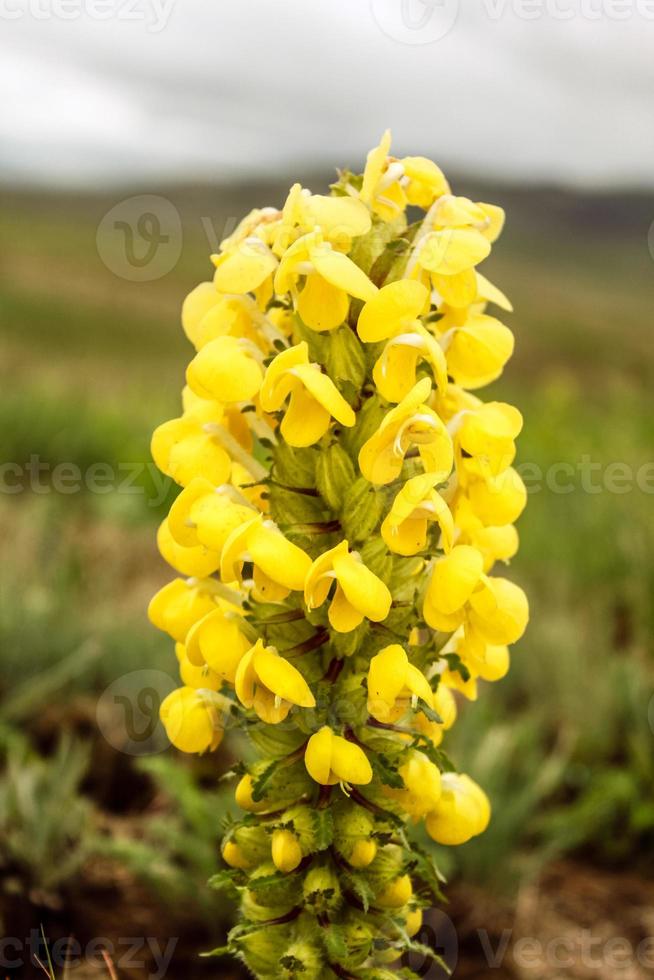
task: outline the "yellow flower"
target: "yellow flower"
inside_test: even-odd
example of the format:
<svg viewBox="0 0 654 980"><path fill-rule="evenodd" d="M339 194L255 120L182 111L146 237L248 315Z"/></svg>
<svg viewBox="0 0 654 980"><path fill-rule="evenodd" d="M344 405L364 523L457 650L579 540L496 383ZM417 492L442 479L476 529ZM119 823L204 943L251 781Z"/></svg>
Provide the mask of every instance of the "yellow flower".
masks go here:
<svg viewBox="0 0 654 980"><path fill-rule="evenodd" d="M523 422L521 414L514 406L500 402L490 402L479 406L476 410L464 411L455 435L455 446L457 457L457 469L464 478L474 474L487 478L503 473L512 463L516 454L515 440L521 431ZM519 492L523 489L522 482L519 477L508 484Z"/></svg>
<svg viewBox="0 0 654 980"><path fill-rule="evenodd" d="M225 403L249 401L258 393L263 377L263 371L261 363L261 352L251 340L225 335L208 342L198 352L188 366L186 374L187 383L193 392L203 399L214 399Z"/></svg>
<svg viewBox="0 0 654 980"><path fill-rule="evenodd" d="M229 478L231 466L230 457L217 439L207 430L202 422L192 417L181 417L166 422L156 428L152 436L151 445L151 454L158 468L181 486L185 486L195 477L201 475L215 485L225 483Z"/></svg>
<svg viewBox="0 0 654 980"><path fill-rule="evenodd" d="M399 161L389 161L388 156L391 143L391 130L385 130L379 145L368 153L364 171L360 199L385 221L391 221L403 213L407 203L407 197L401 183L404 173L403 167Z"/></svg>
<svg viewBox="0 0 654 980"><path fill-rule="evenodd" d="M392 596L386 585L365 566L357 552L349 552L347 540L314 559L307 573L304 589L305 602L310 610L321 606L327 598L333 581L337 584L328 612L329 621L336 631L344 633L355 629L365 618L377 622L384 620L390 611Z"/></svg>
<svg viewBox="0 0 654 980"><path fill-rule="evenodd" d="M215 608L190 628L186 638L186 655L190 663L199 667L206 664L222 680L234 684L237 669L242 658L251 647L251 643L241 630L240 626L244 625L237 608L219 599Z"/></svg>
<svg viewBox="0 0 654 980"><path fill-rule="evenodd" d="M484 791L466 775L454 773L444 773L441 780L442 790L441 797L435 809L426 817L425 824L428 833L436 842L445 845L457 845L465 843L473 837L483 832L488 825L490 818L490 804Z"/></svg>
<svg viewBox="0 0 654 980"><path fill-rule="evenodd" d="M426 210L430 208L434 201L450 191L449 185L443 173L435 163L427 158L419 156L410 156L400 159L406 181L404 187L408 203Z"/></svg>
<svg viewBox="0 0 654 980"><path fill-rule="evenodd" d="M426 329L419 325L411 332L398 335L389 340L373 369L373 379L378 390L383 397L392 402L400 402L410 391L416 383L416 373L419 361L425 361L429 366L437 388L443 391L447 385L447 365L445 356L440 346Z"/></svg>
<svg viewBox="0 0 654 980"><path fill-rule="evenodd" d="M417 667L411 664L403 647L397 643L384 648L371 659L368 674L368 697L367 706L369 714L380 722L393 723L403 716L411 705L415 706L419 698L431 706L432 700L432 691L428 681Z"/></svg>
<svg viewBox="0 0 654 980"><path fill-rule="evenodd" d="M315 699L301 673L290 663L278 654L274 647L267 647L259 640L241 659L236 670L235 681L235 689L241 703L247 708L252 708L261 720L269 724L276 724L284 720L294 705L307 708L315 707Z"/></svg>
<svg viewBox="0 0 654 980"><path fill-rule="evenodd" d="M429 291L421 282L413 280L400 280L385 285L363 305L357 323L357 331L361 340L367 343L375 343L413 330L420 325L418 318L425 310L428 305Z"/></svg>
<svg viewBox="0 0 654 980"><path fill-rule="evenodd" d="M464 461L460 468L464 474L464 494L457 498L454 508L458 525L459 522L459 510L463 501L483 526L496 527L513 523L521 514L526 504L527 496L526 488L520 476L513 467L508 467L495 476L486 472L483 478L470 477ZM467 513L464 513L462 523L467 519Z"/></svg>
<svg viewBox="0 0 654 980"><path fill-rule="evenodd" d="M412 751L400 767L398 771L404 783L404 789L384 788L385 795L398 802L410 817L418 821L436 808L441 796L441 773L437 766L422 753L418 751Z"/></svg>
<svg viewBox="0 0 654 980"><path fill-rule="evenodd" d="M260 394L260 403L265 412L279 411L289 396L290 400L279 429L287 444L296 447L306 447L318 441L327 432L332 417L342 425L352 427L356 420L355 414L329 377L322 372L319 365L309 362L308 347L305 341L277 355L267 368Z"/></svg>
<svg viewBox="0 0 654 980"><path fill-rule="evenodd" d="M274 253L280 257L302 235L319 229L325 239L340 251L348 252L352 244L352 239L368 232L371 226L371 219L367 208L357 199L347 196L338 197L319 195L314 195L296 183L291 188L283 209L280 220L274 228L272 247Z"/></svg>
<svg viewBox="0 0 654 980"><path fill-rule="evenodd" d="M441 545L447 553L451 548L454 534L454 522L449 508L442 497L434 488L439 481L439 475L425 473L409 479L395 497L392 506L381 527L381 535L389 550L405 556L414 555L424 549L426 545L429 522L436 522L441 530Z"/></svg>
<svg viewBox="0 0 654 980"><path fill-rule="evenodd" d="M498 377L513 353L514 339L512 332L496 318L482 313L470 312L462 324L452 323L445 317L435 325L446 355L448 373L455 383L467 389L474 389L487 385Z"/></svg>
<svg viewBox="0 0 654 980"><path fill-rule="evenodd" d="M255 292L274 273L277 266L277 260L271 250L260 238L251 235L237 244L228 248L220 254L210 256L215 267L214 282L216 289L223 293L233 294Z"/></svg>
<svg viewBox="0 0 654 980"><path fill-rule="evenodd" d="M334 785L340 782L363 785L372 782L372 769L363 749L346 739L335 734L328 726L324 726L309 739L305 752L305 764L310 776L320 785Z"/></svg>
<svg viewBox="0 0 654 980"><path fill-rule="evenodd" d="M203 578L210 575L218 569L220 562L220 555L201 545L186 547L179 544L172 536L169 525L169 520L167 517L161 524L157 532L157 544L162 557L178 572L185 576L192 576Z"/></svg>
<svg viewBox="0 0 654 980"><path fill-rule="evenodd" d="M222 684L222 679L205 664L198 666L190 662L186 652L185 644L175 643L175 652L178 662L180 677L184 685L191 688L199 688L214 691L219 690Z"/></svg>
<svg viewBox="0 0 654 980"><path fill-rule="evenodd" d="M201 753L215 750L222 740L224 729L224 719L228 704L220 695L212 691L187 687L182 687L171 692L163 701L160 708L160 716L170 742L181 751L189 753Z"/></svg>
<svg viewBox="0 0 654 980"><path fill-rule="evenodd" d="M423 613L428 624L439 631L451 632L464 625L467 641L483 646L488 643L498 645L516 642L525 630L528 619L528 606L524 591L506 579L486 576L483 572L483 557L477 550L467 545L456 545L449 554L436 562L426 592Z"/></svg>
<svg viewBox="0 0 654 980"><path fill-rule="evenodd" d="M159 590L151 600L148 607L148 616L153 625L173 637L176 641L184 643L189 630L196 622L215 609L215 585L212 580L192 578L185 580L178 577Z"/></svg>
<svg viewBox="0 0 654 980"><path fill-rule="evenodd" d="M436 412L425 403L431 392L431 381L427 378L422 378L398 405L387 413L378 429L364 444L359 454L359 466L364 477L374 484L388 484L400 476L406 454L412 446L417 446L424 471L438 476L440 483L450 475L453 459L452 440L444 424Z"/></svg>
<svg viewBox="0 0 654 980"><path fill-rule="evenodd" d="M178 545L187 548L202 546L220 556L226 541L232 532L256 516L257 512L251 507L236 503L229 495L229 487L225 487L224 492L202 477L195 477L178 496L170 509L168 521L170 533Z"/></svg>
<svg viewBox="0 0 654 980"><path fill-rule="evenodd" d="M303 591L305 579L311 567L311 559L302 549L287 540L272 521L266 520L260 515L237 527L229 536L224 545L221 558L221 576L223 583L242 582L242 562L251 561L254 566L253 576L254 582L253 596L259 601L280 601L292 591Z"/></svg>
<svg viewBox="0 0 654 980"><path fill-rule="evenodd" d="M348 256L333 248L319 230L301 237L288 248L281 261L275 277L275 289L277 293L291 292L297 299L297 310L305 325L317 331L327 331L335 329L344 321L348 313L350 296L366 301L376 294L377 288L360 268ZM306 278L303 291L297 294L297 282L302 275Z"/></svg>
<svg viewBox="0 0 654 980"><path fill-rule="evenodd" d="M277 869L285 873L289 873L295 870L302 860L302 850L297 836L287 829L277 829L273 832L272 839L272 859Z"/></svg>
<svg viewBox="0 0 654 980"><path fill-rule="evenodd" d="M182 326L188 338L194 346L198 350L211 340L224 335L242 336L256 342L261 342L261 336L258 325L261 316L253 300L247 296L224 295L219 292L213 282L202 282L189 293L182 306Z"/></svg>

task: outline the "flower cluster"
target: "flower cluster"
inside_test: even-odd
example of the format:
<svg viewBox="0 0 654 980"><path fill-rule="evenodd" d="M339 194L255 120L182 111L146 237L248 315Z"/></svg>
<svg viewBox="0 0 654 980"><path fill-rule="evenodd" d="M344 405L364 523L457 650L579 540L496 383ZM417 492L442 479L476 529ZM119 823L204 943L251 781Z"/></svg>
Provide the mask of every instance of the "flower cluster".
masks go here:
<svg viewBox="0 0 654 980"><path fill-rule="evenodd" d="M197 286L184 301L181 325L196 351L187 369L181 415L156 429L151 448L158 467L182 488L157 536L161 553L179 575L151 600L151 622L174 638L182 685L165 699L160 712L170 741L183 752L202 753L217 748L226 728L237 724L250 743L249 762L239 764L235 797L243 816L228 827L221 850L226 867L213 881L239 895L242 917L228 944L260 978L384 978L389 964L416 945L423 910L439 898L439 876L429 849L415 840L416 823L439 845L460 845L484 830L491 816L488 798L469 776L456 772L440 743L457 716L458 696L476 699L478 682L499 680L509 667L508 645L520 639L529 618L524 592L493 569L513 556L519 546L514 524L526 502L525 488L512 464L522 419L516 408L499 401L483 402L475 393L500 375L513 350L513 334L488 308L511 311L509 300L477 270L503 228L502 209L453 195L441 169L425 157L393 157L388 132L368 156L363 176L342 171L327 197L294 184L281 210L263 207L248 214L212 257L214 278Z"/></svg>

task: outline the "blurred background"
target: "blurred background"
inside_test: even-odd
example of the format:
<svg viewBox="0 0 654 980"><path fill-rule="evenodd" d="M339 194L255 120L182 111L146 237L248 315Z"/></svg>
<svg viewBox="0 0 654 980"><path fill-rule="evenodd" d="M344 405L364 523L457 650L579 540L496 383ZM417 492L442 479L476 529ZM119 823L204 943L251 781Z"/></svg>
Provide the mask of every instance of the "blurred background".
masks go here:
<svg viewBox="0 0 654 980"><path fill-rule="evenodd" d="M490 395L518 404L526 419L519 456L531 503L519 524L522 546L510 573L530 594L533 621L502 684L482 686L477 704L465 704L445 747L493 798L494 820L483 838L437 857L450 880L450 903L429 933L459 977L640 979L654 971L654 605L654 455L652 317L654 269L654 130L651 124L654 5L644 0L495 0L464 5L453 0L404 0L206 3L197 0L6 0L0 4L0 373L0 534L0 879L0 974L35 977L45 953L38 929L48 937L57 978L68 935L71 977L237 977L238 969L223 960L198 960L197 952L220 946L234 910L204 884L215 868L231 790L217 780L243 748L232 739L212 758L189 760L168 747L157 723L157 703L176 683L172 644L146 621L147 600L172 575L155 552L154 533L175 492L149 462L149 435L158 422L176 415L189 349L178 322L181 300L210 271L209 254L251 206L280 205L293 180L323 193L339 165L361 171L366 152L390 125L396 153L430 155L444 168L457 193L505 206L508 227L483 271L513 298L516 354Z"/></svg>

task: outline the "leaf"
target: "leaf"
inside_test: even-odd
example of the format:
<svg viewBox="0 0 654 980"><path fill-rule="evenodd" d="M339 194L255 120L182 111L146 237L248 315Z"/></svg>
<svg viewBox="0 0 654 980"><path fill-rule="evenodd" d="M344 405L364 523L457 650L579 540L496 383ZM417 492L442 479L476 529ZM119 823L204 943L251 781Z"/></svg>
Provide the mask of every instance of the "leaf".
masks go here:
<svg viewBox="0 0 654 980"><path fill-rule="evenodd" d="M470 673L467 667L456 653L443 654L443 658L447 661L448 667L450 671L458 672L461 676L464 682L467 682L470 678Z"/></svg>
<svg viewBox="0 0 654 980"><path fill-rule="evenodd" d="M429 705L422 699L418 699L418 710L422 712L427 717L429 721L439 724L443 724L443 718Z"/></svg>
<svg viewBox="0 0 654 980"><path fill-rule="evenodd" d="M323 850L330 846L333 840L333 815L331 809L317 809L312 812L314 826L315 846L318 851Z"/></svg>
<svg viewBox="0 0 654 980"><path fill-rule="evenodd" d="M273 760L256 778L252 784L252 798L254 802L259 802L264 798L266 786L270 781L280 763L279 760Z"/></svg>
<svg viewBox="0 0 654 980"><path fill-rule="evenodd" d="M405 789L404 781L398 771L397 764L384 755L380 753L372 759L372 767L375 774L384 784L390 787L398 789Z"/></svg>
<svg viewBox="0 0 654 980"><path fill-rule="evenodd" d="M224 889L230 891L237 891L238 883L244 879L243 874L236 869L230 868L225 868L220 870L209 878L207 883L209 888L213 890L220 890Z"/></svg>

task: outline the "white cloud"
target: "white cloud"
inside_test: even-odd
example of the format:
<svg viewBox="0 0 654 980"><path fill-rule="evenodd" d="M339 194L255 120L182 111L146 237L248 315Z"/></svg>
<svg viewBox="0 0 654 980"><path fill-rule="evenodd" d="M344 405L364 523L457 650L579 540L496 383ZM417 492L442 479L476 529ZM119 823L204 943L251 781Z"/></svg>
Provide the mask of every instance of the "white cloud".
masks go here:
<svg viewBox="0 0 654 980"><path fill-rule="evenodd" d="M27 9L37 0L0 0L0 10L24 10L23 16L4 22L0 42L0 83L4 94L0 130L0 174L44 181L87 182L168 176L188 179L288 169L293 165L358 163L386 126L391 125L398 151L431 153L444 164L513 179L552 179L561 181L653 183L654 131L651 125L651 57L654 22L638 12L648 0L634 0L628 20L618 21L608 14L616 0L544 0L540 19L528 21L514 13L521 0L484 0L461 8L450 30L433 43L403 44L380 29L394 32L401 3L412 20L403 35L413 41L421 16L431 31L457 0L284 0L283 4L262 0L177 0L163 29L155 30L162 0L109 1L114 16L100 22L87 13L95 0L78 0L80 16L69 20L48 16L62 0L38 0L39 18ZM563 21L551 12L575 9L575 17ZM582 16L581 9L605 11L597 20Z"/></svg>

